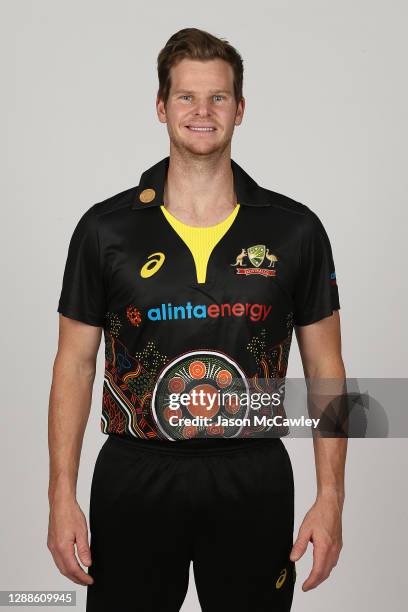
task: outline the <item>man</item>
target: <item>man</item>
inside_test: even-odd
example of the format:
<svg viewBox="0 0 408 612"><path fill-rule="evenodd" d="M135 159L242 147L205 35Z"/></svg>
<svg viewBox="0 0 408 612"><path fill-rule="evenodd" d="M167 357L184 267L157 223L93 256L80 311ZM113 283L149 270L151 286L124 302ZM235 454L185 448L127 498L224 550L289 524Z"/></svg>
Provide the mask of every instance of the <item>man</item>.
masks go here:
<svg viewBox="0 0 408 612"><path fill-rule="evenodd" d="M242 95L243 59L228 42L191 27L174 34L159 54L157 112L159 120L167 125L171 154L143 172L138 185L96 204L83 214L71 239L58 309L60 316L60 340L54 368L50 402L50 516L48 546L60 571L77 584L87 585L87 611L179 611L186 593L191 560L200 604L204 611L290 611L295 579L295 564L312 540L314 549L313 569L301 588L309 591L326 579L336 564L342 544L341 519L344 497L345 440L314 437L318 493L293 545L294 490L291 463L280 436L268 436L267 428L246 423L247 410L241 402L220 403L227 389L261 390L285 377L293 327L296 332L306 377L313 379L345 379L341 355L338 293L329 239L318 217L307 206L259 186L230 156L233 131L243 120L245 101ZM101 429L108 437L98 456L91 486L90 545L85 517L77 502L75 491L82 442L90 408L96 358L103 328L105 339L105 372ZM240 416L244 425L222 424L214 419ZM185 393L188 401L170 405L172 394L180 398Z"/></svg>

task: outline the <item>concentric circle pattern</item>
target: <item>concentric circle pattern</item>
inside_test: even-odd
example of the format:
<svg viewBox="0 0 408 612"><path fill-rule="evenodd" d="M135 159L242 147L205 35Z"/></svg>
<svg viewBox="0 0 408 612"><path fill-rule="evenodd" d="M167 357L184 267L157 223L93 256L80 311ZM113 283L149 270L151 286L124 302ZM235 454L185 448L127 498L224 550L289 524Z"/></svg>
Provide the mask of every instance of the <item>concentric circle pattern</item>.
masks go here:
<svg viewBox="0 0 408 612"><path fill-rule="evenodd" d="M161 432L166 438L174 440L196 438L237 437L242 429L240 425L218 424L219 417L238 420L246 417L249 409L247 401L240 401L241 397L248 394L248 385L244 374L237 363L225 354L215 351L195 351L178 357L167 365L158 378L152 397L152 411Z"/></svg>

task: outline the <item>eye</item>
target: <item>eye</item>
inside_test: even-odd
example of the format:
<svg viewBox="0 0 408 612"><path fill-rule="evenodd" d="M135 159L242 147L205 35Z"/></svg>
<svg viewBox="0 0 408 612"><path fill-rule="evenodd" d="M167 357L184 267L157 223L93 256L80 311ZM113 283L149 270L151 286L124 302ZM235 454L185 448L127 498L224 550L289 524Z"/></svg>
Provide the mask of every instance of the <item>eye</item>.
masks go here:
<svg viewBox="0 0 408 612"><path fill-rule="evenodd" d="M184 94L186 95L181 95L180 98L184 99L193 97L190 95Z"/></svg>
<svg viewBox="0 0 408 612"><path fill-rule="evenodd" d="M218 98L220 100L224 99L224 96L220 95L215 95L214 98Z"/></svg>

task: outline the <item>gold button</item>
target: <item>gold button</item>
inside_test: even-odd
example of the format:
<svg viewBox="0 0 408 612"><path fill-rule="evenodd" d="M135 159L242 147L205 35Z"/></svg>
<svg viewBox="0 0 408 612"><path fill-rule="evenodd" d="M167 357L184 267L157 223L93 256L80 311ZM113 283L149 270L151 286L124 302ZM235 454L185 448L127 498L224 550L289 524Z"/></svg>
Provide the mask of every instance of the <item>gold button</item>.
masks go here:
<svg viewBox="0 0 408 612"><path fill-rule="evenodd" d="M148 188L149 189L145 189L140 193L139 198L142 203L148 203L154 200L156 193L154 189Z"/></svg>

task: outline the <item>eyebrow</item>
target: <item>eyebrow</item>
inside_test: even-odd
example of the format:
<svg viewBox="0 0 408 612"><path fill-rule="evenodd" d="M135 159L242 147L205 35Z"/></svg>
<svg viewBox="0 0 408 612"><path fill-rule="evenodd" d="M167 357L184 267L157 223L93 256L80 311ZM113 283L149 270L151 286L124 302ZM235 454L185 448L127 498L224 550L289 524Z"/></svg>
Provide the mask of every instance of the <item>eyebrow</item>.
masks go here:
<svg viewBox="0 0 408 612"><path fill-rule="evenodd" d="M210 90L209 94L231 94L231 92L227 90ZM191 94L195 93L194 91L185 89L180 89L173 92L176 94L181 94L179 93L187 94Z"/></svg>

